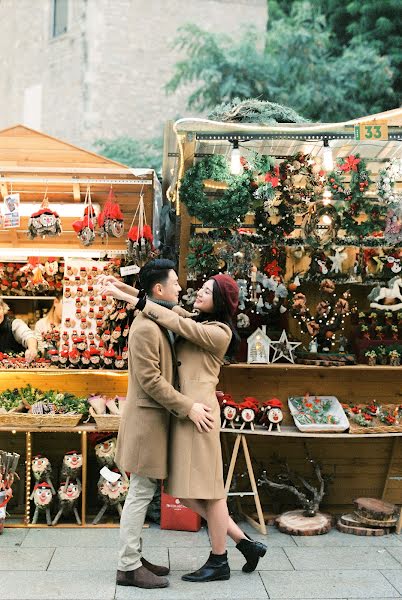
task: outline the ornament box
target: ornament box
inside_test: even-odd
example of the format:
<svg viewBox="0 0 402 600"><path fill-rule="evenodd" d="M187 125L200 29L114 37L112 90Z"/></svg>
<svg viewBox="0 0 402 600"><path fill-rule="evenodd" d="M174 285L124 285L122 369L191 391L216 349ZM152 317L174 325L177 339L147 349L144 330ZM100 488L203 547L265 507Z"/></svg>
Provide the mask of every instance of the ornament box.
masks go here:
<svg viewBox="0 0 402 600"><path fill-rule="evenodd" d="M288 399L288 404L290 412L298 429L302 432L342 432L349 429L349 422L339 401L335 396L313 395L303 397L301 396L290 396ZM298 418L300 412L296 404L305 399L313 406L316 399L317 400L330 403L327 412L329 417L331 416L336 418L338 422L334 423L301 423Z"/></svg>

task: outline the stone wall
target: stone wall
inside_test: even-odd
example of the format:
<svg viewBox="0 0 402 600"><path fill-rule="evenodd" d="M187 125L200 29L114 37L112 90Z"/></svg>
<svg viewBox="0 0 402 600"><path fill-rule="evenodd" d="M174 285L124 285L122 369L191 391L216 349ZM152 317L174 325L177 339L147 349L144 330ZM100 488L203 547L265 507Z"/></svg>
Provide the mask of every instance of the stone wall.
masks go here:
<svg viewBox="0 0 402 600"><path fill-rule="evenodd" d="M211 31L235 33L245 24L253 24L259 31L264 32L266 20L266 0L69 0L68 32L54 39L51 35L53 0L0 0L0 130L20 122L84 147L91 147L94 140L101 137L112 138L123 135L145 138L161 135L164 121L190 115L185 106L188 90L183 89L171 96L166 96L164 86L172 74L173 66L181 55L171 47L180 25L191 22Z"/></svg>

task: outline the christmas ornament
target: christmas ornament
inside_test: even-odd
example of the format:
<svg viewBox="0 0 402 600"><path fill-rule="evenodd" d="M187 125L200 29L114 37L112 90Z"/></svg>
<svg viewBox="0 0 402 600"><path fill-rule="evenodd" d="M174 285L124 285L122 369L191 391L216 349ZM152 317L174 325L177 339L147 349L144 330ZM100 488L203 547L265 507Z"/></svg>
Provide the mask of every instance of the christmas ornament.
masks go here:
<svg viewBox="0 0 402 600"><path fill-rule="evenodd" d="M60 235L62 231L61 222L59 215L50 209L48 200L45 191L45 196L38 211L32 213L28 221L28 229L27 234L29 239L33 239L37 237L42 237L42 238Z"/></svg>
<svg viewBox="0 0 402 600"><path fill-rule="evenodd" d="M109 236L118 238L122 236L124 232L124 217L113 190L113 186L110 186L108 197L103 209L97 218L97 222L100 229L102 238Z"/></svg>
<svg viewBox="0 0 402 600"><path fill-rule="evenodd" d="M282 357L289 361L289 362L294 363L294 358L293 353L298 346L301 345L301 342L292 342L288 340L287 335L285 330L283 330L279 340L275 342L270 341L270 346L273 350L273 355L271 361L273 363L277 361Z"/></svg>
<svg viewBox="0 0 402 600"><path fill-rule="evenodd" d="M91 197L90 187L88 184L84 204L84 214L82 219L74 221L72 224L73 229L77 234L77 236L82 242L85 246L89 246L94 242L95 238L95 221L96 217L95 210L93 207Z"/></svg>

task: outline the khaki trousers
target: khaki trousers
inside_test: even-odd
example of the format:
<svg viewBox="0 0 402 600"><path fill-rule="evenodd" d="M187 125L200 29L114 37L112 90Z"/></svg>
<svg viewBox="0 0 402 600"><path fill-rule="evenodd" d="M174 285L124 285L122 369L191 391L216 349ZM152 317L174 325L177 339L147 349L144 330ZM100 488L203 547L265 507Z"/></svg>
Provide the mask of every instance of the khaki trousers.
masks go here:
<svg viewBox="0 0 402 600"><path fill-rule="evenodd" d="M141 566L141 536L148 506L152 500L157 487L157 480L137 475L132 473L130 477L130 485L128 494L125 501L120 521L119 553L118 560L118 570L125 571L135 570Z"/></svg>

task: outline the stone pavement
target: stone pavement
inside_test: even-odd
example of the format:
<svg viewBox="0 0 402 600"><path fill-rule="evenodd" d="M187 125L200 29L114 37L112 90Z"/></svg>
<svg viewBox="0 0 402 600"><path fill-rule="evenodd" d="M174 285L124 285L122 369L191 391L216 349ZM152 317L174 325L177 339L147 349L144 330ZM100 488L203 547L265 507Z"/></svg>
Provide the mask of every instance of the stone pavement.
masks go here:
<svg viewBox="0 0 402 600"><path fill-rule="evenodd" d="M230 542L229 555L232 574L230 581L200 584L181 582L180 575L201 566L209 552L208 532L204 529L197 533L162 531L155 525L143 530L144 554L149 560L162 564L171 564L170 587L162 590L146 590L115 586L115 578L118 529L6 529L0 537L0 599L5 600L218 600L296 599L383 600L390 598L402 598L402 534L371 538L343 534L334 530L325 535L312 537L294 537L282 534L270 526L268 536L255 535L255 531L244 523L243 528L253 537L267 542L268 550L254 574L244 574L240 569L245 560Z"/></svg>

